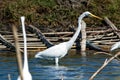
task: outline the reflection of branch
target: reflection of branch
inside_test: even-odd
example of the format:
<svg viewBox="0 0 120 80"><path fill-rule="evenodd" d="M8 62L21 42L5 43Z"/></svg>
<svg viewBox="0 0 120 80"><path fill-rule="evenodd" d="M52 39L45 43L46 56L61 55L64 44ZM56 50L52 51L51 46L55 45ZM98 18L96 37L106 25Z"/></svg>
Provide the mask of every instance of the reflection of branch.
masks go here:
<svg viewBox="0 0 120 80"><path fill-rule="evenodd" d="M105 52L95 52L94 55L99 54L105 54L110 56L114 56L113 55Z"/></svg>
<svg viewBox="0 0 120 80"><path fill-rule="evenodd" d="M106 66L108 66L106 65L110 62L116 57L120 55L120 52L118 52L118 53L114 55L114 56L109 59L107 59L105 60L103 65L91 76L89 80L93 80L96 75Z"/></svg>
<svg viewBox="0 0 120 80"><path fill-rule="evenodd" d="M104 54L110 56L114 56L114 55L104 52L97 52L93 54L96 54L94 55L99 54ZM115 57L116 59L120 61L120 59L117 57Z"/></svg>
<svg viewBox="0 0 120 80"><path fill-rule="evenodd" d="M11 76L12 75L8 74L8 80L11 80Z"/></svg>

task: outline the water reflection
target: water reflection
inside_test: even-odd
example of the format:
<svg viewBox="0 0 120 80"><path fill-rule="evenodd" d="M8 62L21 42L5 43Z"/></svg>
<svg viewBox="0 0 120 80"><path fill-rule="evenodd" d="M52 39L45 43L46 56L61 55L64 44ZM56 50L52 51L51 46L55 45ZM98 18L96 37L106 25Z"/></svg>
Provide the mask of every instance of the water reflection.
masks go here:
<svg viewBox="0 0 120 80"><path fill-rule="evenodd" d="M39 75L42 75L39 77L37 77L43 79L47 79L48 77L52 77L49 79L61 79L66 76L63 75L67 73L65 72L69 69L67 67L63 66L53 66L55 65L46 66L36 65L36 67L38 70ZM41 72L42 72L42 73L41 74ZM47 73L47 74L46 75L46 73ZM41 77L42 77L43 78L41 78Z"/></svg>
<svg viewBox="0 0 120 80"><path fill-rule="evenodd" d="M92 55L82 56L78 54L77 55L73 53L72 55L68 55L65 57L61 59L60 58L60 63L58 67L57 68L54 64L54 60L52 61L36 59L33 57L29 57L29 61L30 71L33 77L33 80L62 80L60 79L68 80L88 80L93 73L102 65L104 61L108 56L99 54L100 55ZM5 56L0 56L0 80L8 80L8 74L10 74L12 79L12 80L16 80L18 75L18 72L16 58L15 56L7 56L3 55ZM116 60L113 60L110 64L101 71L100 74L96 76L95 80L119 80L120 78L120 62ZM72 53L71 51L70 53Z"/></svg>
<svg viewBox="0 0 120 80"><path fill-rule="evenodd" d="M38 79L43 79L44 80L49 79L47 80L51 79L54 80L58 79L62 80L60 79L80 79L84 77L83 74L85 73L81 70L82 71L77 71L81 69L80 67L78 68L74 67L76 66L71 67L63 66L53 66L55 65L47 66L37 65L36 68L38 69L38 73L39 77L37 75Z"/></svg>

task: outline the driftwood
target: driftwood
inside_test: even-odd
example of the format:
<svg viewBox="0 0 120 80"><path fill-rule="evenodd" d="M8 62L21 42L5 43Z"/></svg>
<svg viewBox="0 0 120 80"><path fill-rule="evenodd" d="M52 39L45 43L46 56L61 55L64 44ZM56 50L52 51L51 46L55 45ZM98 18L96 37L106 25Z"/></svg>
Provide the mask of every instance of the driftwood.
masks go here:
<svg viewBox="0 0 120 80"><path fill-rule="evenodd" d="M18 66L19 71L21 80L23 80L23 76L22 67L22 57L21 56L19 44L17 34L18 36L17 31L17 30L16 26L13 25L13 32L15 41L16 53L17 58Z"/></svg>
<svg viewBox="0 0 120 80"><path fill-rule="evenodd" d="M104 54L110 56L111 57L115 55L105 52L97 52L93 54L95 55L100 54ZM120 58L118 57L115 58L120 61Z"/></svg>
<svg viewBox="0 0 120 80"><path fill-rule="evenodd" d="M86 50L86 23L83 21L82 20L81 27L82 25L81 30L81 36L82 34L81 39L81 52L85 52ZM83 55L86 55L84 54L80 53Z"/></svg>
<svg viewBox="0 0 120 80"><path fill-rule="evenodd" d="M100 46L99 44L100 44L104 45L107 41L107 44L112 44L120 39L117 39L117 36L115 39L115 36L111 36L111 40L110 37L106 36L105 38L105 36L101 38L97 39L99 38L96 38L96 36L94 37L87 35L87 39L92 41L93 44L96 44ZM35 46L37 51L38 49L36 48L39 48L43 47L43 44L40 40L40 38L39 40L35 34L27 34L28 48L29 51L32 49L34 52ZM47 35L46 38L51 42L55 44L57 44L61 42L68 41L71 37L73 35L69 36L69 35L65 37L58 37L60 36L58 35L53 35L55 36ZM13 35L8 36L10 35L3 35L5 39L12 43L13 44L14 44ZM23 49L23 47L21 46L23 46L22 42L23 42L22 34L20 32L19 34L18 37L19 35L20 48ZM65 34L67 33L63 34L62 33L63 36L68 34ZM34 49L31 48L33 47ZM102 36L101 34L100 36ZM61 36L61 33L60 35Z"/></svg>
<svg viewBox="0 0 120 80"><path fill-rule="evenodd" d="M98 73L104 68L109 64L107 63L109 63L115 58L120 55L120 52L118 52L118 53L114 55L114 56L109 59L106 59L101 67L91 76L89 80L93 80Z"/></svg>
<svg viewBox="0 0 120 80"><path fill-rule="evenodd" d="M114 32L118 37L120 40L120 34L116 31L118 31L117 27L106 17L104 19L107 24L112 28Z"/></svg>
<svg viewBox="0 0 120 80"><path fill-rule="evenodd" d="M32 29L33 27L34 26L30 26L32 31L32 33L28 32L27 33L27 35L28 47L27 47L29 51L31 50L35 51L36 49L36 51L40 49L41 48L45 47L47 45L42 45L45 43L54 43L51 45L53 45L63 42L68 41L74 33L75 30L75 28L73 32L71 29L71 32L51 32L45 33L41 31L40 30L35 28L36 29ZM90 40L90 44L91 43L97 46L102 48L102 46L108 44L106 45L110 45L109 46L117 41L119 41L119 39L117 35L118 34L115 34L113 29L110 26L109 28L105 27L103 28L105 29L101 28L95 28L97 29L89 28L90 29L86 28L87 41ZM9 49L9 46L10 45L10 47L13 46L14 46L14 42L13 35L11 32L6 31L2 32L4 31L0 31L1 35L1 36L0 40L2 38L6 40L2 40L1 44L3 42L6 44L2 44L0 47L3 51L5 48L3 47L7 46L6 50L7 49ZM20 48L23 49L23 46L22 41L23 43L23 38L21 33L22 32L18 33L20 45ZM80 41L81 39L79 35L78 44L74 45L78 47L75 48L80 51L81 46L80 45ZM43 42L42 44L43 39L45 39L48 41L44 41L44 43ZM8 45L8 42L12 43L11 44ZM14 47L12 48L11 49L15 51L14 48ZM26 28L29 28L27 25ZM37 34L39 35L40 36L35 35ZM40 33L42 34L38 34L38 33ZM28 31L30 30L26 30ZM38 32L36 33L34 32ZM40 37L41 36L43 37ZM4 45L6 46L3 46ZM2 47L4 48L1 48ZM33 48L35 49L32 49Z"/></svg>
<svg viewBox="0 0 120 80"><path fill-rule="evenodd" d="M114 56L110 58L105 60L102 66L91 76L89 80L93 80L98 73L101 73L99 72L109 64L107 63L110 63L113 59L118 58L116 57L120 55L120 52L118 52L118 53L114 55ZM105 16L104 20L107 24L108 25L112 28L113 32L116 34L119 39L120 39L120 33L117 32L118 30L116 26L106 17ZM111 38L115 38L113 37L109 37L109 39ZM104 39L106 39L105 37ZM108 38L107 37L107 39L108 39Z"/></svg>
<svg viewBox="0 0 120 80"><path fill-rule="evenodd" d="M46 38L42 33L40 30L35 27L31 25L27 26L30 27L27 29L31 32L36 32L36 33L41 41L49 48L50 47L54 45L48 40Z"/></svg>

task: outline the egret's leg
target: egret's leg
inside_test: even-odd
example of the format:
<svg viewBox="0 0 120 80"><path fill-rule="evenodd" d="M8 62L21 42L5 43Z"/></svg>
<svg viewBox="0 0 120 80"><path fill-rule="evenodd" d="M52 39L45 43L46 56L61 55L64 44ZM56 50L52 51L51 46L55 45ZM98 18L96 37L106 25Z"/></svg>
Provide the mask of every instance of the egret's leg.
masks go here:
<svg viewBox="0 0 120 80"><path fill-rule="evenodd" d="M57 67L58 65L59 59L57 58L55 58L55 63Z"/></svg>

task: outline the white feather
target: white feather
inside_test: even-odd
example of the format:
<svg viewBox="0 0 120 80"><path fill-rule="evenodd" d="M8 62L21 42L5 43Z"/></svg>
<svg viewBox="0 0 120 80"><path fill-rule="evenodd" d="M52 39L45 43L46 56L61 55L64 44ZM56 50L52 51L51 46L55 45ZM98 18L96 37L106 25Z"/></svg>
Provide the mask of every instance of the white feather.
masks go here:
<svg viewBox="0 0 120 80"><path fill-rule="evenodd" d="M112 45L110 51L112 51L118 48L120 48L120 42L116 42L116 43Z"/></svg>

